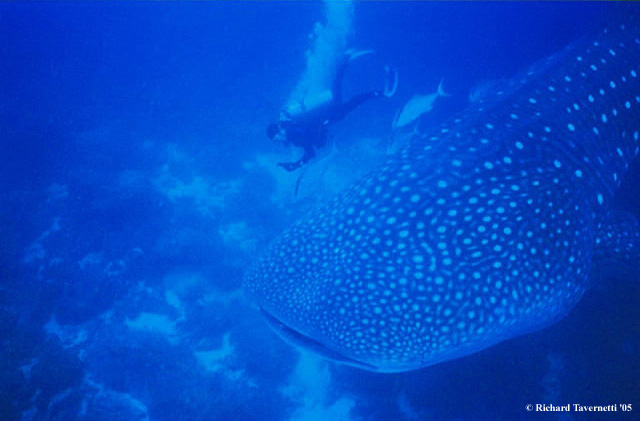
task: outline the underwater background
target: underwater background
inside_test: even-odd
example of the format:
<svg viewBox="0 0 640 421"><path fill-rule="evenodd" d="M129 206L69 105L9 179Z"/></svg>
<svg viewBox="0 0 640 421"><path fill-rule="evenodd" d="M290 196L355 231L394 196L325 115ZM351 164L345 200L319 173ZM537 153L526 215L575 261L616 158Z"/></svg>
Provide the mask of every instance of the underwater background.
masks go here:
<svg viewBox="0 0 640 421"><path fill-rule="evenodd" d="M632 413L590 414L588 419L632 419L640 409L640 288L637 278L608 279L594 285L568 317L545 330L504 342L474 355L403 374L377 374L335 364L296 350L274 334L242 292L242 273L284 228L383 161L391 143L408 134L391 133L394 116L412 95L435 92L440 82L450 96L441 98L419 121L421 131L447 120L493 88L546 57L601 28L617 12L611 3L356 2L343 9L320 2L264 2L0 2L0 405L0 420L446 420L587 419L582 413L527 413L526 404L638 405ZM332 49L318 47L330 7L339 12L346 46L376 51L349 67L344 83L346 96L381 86L385 64L399 70L397 95L365 104L330 129L329 143L304 170L287 174L276 163L298 157L300 151L270 142L264 131L314 68L309 57ZM616 207L640 216L640 164L634 163L616 197Z"/></svg>

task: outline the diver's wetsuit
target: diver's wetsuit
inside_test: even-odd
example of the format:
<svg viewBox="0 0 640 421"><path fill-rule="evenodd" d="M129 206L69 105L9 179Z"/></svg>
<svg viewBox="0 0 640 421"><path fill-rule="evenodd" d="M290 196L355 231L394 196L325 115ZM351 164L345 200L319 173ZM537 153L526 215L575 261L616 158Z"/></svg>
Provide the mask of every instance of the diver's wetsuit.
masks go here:
<svg viewBox="0 0 640 421"><path fill-rule="evenodd" d="M324 146L327 138L327 126L324 124L314 125L297 123L293 120L286 120L280 123L281 128L285 131L288 142L295 146L303 148L304 152L303 156L297 161L285 163L278 163L278 165L289 171L294 171L302 166L315 156L315 148Z"/></svg>
<svg viewBox="0 0 640 421"><path fill-rule="evenodd" d="M304 152L302 157L297 161L285 163L278 163L278 165L289 171L293 171L301 167L315 156L315 148L323 147L326 143L328 134L328 126L341 120L354 109L366 101L376 98L382 95L382 91L377 90L357 95L346 102L338 103L333 101L324 114L322 120L318 119L309 121L298 121L294 118L280 122L280 127L285 131L287 140L295 146L303 148Z"/></svg>
<svg viewBox="0 0 640 421"><path fill-rule="evenodd" d="M287 141L295 146L303 148L304 152L303 156L297 161L277 164L288 171L293 171L301 167L315 156L315 148L321 147L326 144L328 132L328 126L341 120L348 114L364 102L381 96L385 93L381 90L375 90L357 95L346 101L342 101L342 80L351 56L345 56L337 72L331 92L332 96L331 102L321 106L319 110L310 110L305 114L293 116L284 111L284 117L278 124L280 130L284 131Z"/></svg>

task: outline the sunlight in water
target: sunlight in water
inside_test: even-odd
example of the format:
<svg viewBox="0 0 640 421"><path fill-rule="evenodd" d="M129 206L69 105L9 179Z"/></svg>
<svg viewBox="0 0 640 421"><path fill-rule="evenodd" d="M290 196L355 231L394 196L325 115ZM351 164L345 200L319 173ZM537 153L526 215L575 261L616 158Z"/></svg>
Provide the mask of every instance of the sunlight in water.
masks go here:
<svg viewBox="0 0 640 421"><path fill-rule="evenodd" d="M353 3L349 1L337 1L325 0L326 23L317 22L310 37L313 40L313 44L306 54L307 63L305 71L289 99L287 108L303 103L318 101L330 94L331 83L334 79L337 66L343 55L347 44L347 39L351 29L353 13Z"/></svg>

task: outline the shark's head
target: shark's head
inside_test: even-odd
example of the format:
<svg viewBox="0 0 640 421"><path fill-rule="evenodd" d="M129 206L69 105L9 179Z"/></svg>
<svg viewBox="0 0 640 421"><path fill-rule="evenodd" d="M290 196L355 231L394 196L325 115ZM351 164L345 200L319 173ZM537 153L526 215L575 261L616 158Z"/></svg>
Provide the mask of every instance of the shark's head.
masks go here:
<svg viewBox="0 0 640 421"><path fill-rule="evenodd" d="M496 289L495 280L485 278L498 270L487 255L477 256L471 251L480 247L481 236L470 231L477 220L466 218L483 205L461 181L446 181L424 174L418 178L407 160L399 160L350 189L283 234L245 276L245 287L250 297L259 307L273 329L288 342L341 363L377 372L395 372L415 369L467 354L504 338L495 326L494 307L502 304L495 298L507 293ZM514 299L510 290L502 305L504 314ZM469 234L455 237L455 228L466 224ZM443 201L442 196L458 196L457 204ZM482 289L490 281L491 289ZM462 248L467 257L460 257Z"/></svg>
<svg viewBox="0 0 640 421"><path fill-rule="evenodd" d="M280 336L293 345L309 350L331 360L372 371L386 372L403 371L423 366L423 354L430 336L419 332L430 329L423 317L415 319L411 310L414 288L418 287L412 274L402 273L408 267L424 266L417 257L393 248L399 243L390 244L391 236L399 240L403 232L394 232L392 221L376 211L367 213L373 198L350 189L351 193L339 197L284 233L245 275L245 288L252 301L257 304L270 325ZM366 183L359 192L369 192ZM369 193L375 194L375 186Z"/></svg>

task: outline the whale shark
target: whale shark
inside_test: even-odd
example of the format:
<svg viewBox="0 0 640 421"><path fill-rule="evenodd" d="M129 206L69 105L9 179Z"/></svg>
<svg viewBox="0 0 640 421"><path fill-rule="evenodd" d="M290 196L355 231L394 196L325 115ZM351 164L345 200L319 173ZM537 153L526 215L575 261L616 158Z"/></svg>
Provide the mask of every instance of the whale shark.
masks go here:
<svg viewBox="0 0 640 421"><path fill-rule="evenodd" d="M288 342L337 362L376 372L403 372L466 356L506 340L551 326L569 313L590 286L600 263L616 268L615 260L640 269L640 235L632 215L623 215L612 208L612 200L626 170L640 150L640 22L613 25L579 41L528 69L447 122L418 135L374 171L307 215L279 236L247 272L243 281L248 296L259 308L271 327Z"/></svg>

